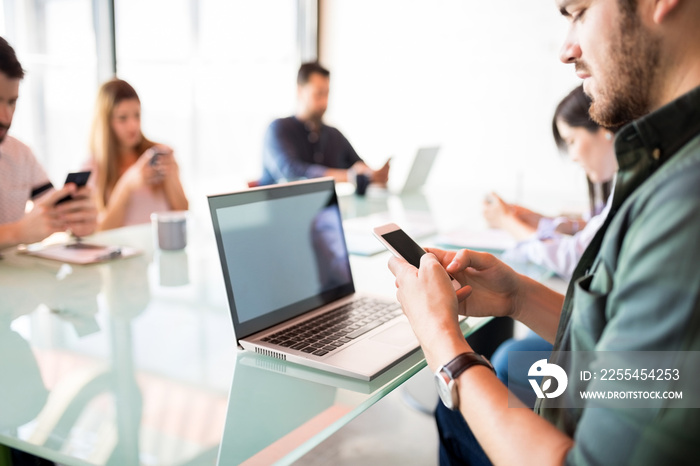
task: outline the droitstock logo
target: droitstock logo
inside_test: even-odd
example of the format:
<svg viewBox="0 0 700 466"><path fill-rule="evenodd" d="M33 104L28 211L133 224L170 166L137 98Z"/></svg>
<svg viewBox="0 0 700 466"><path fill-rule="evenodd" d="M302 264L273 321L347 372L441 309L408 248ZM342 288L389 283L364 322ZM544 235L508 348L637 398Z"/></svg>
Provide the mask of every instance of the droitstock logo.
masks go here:
<svg viewBox="0 0 700 466"><path fill-rule="evenodd" d="M545 380L541 388L535 379L528 379L538 398L555 398L561 395L565 390L568 384L568 378L566 373L559 365L548 363L546 359L540 359L531 366L528 372L528 377L551 377ZM556 379L557 383L556 390L550 393L546 392L551 388L552 382L552 378Z"/></svg>

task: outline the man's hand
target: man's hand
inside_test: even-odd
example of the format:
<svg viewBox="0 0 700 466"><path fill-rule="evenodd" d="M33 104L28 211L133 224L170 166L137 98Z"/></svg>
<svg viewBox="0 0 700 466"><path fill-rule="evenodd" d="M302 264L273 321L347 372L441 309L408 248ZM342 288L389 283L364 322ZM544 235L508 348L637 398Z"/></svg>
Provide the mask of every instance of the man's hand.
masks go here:
<svg viewBox="0 0 700 466"><path fill-rule="evenodd" d="M444 363L444 358L464 349L464 341L459 328L457 315L482 316L513 316L517 310L520 276L509 267L490 254L464 250L458 252L427 248L428 253L421 258L421 268L417 269L402 259L393 257L389 262L389 268L396 277L397 297L430 362L432 357L437 363ZM455 293L447 272L457 279L464 286Z"/></svg>
<svg viewBox="0 0 700 466"><path fill-rule="evenodd" d="M389 262L389 268L396 277L397 297L425 354L429 365L434 370L440 365L452 359L455 355L469 350L459 327L458 318L458 299L452 286L451 281L444 268L432 254L424 254L421 259L420 269L417 269L403 259L394 257Z"/></svg>
<svg viewBox="0 0 700 466"><path fill-rule="evenodd" d="M75 192L75 185L71 183L59 190L55 190L43 195L35 201L33 209L25 215L22 219L15 223L15 236L12 242L15 244L28 244L41 241L52 234L59 231L64 231L66 227L65 220L62 218L54 204L60 199Z"/></svg>
<svg viewBox="0 0 700 466"><path fill-rule="evenodd" d="M464 249L459 251L446 251L435 248L426 248L428 252L433 254L444 268L462 284L464 288L456 292L460 300L459 309L460 314L470 316L512 316L516 313L521 282L521 276L511 268L491 254Z"/></svg>
<svg viewBox="0 0 700 466"><path fill-rule="evenodd" d="M64 223L64 229L70 230L74 235L80 237L90 235L96 230L98 213L93 188L88 185L77 189L74 184L71 188L76 190L72 195L72 199L55 207L58 218ZM72 183L67 184L68 188Z"/></svg>
<svg viewBox="0 0 700 466"><path fill-rule="evenodd" d="M370 182L377 185L386 186L388 181L390 166L390 157L381 168L371 173Z"/></svg>

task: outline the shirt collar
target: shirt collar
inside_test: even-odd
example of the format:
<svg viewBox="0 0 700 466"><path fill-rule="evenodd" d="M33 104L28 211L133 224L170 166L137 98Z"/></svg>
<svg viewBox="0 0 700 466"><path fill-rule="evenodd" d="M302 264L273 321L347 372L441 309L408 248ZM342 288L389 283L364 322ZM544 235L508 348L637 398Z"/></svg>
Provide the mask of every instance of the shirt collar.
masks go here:
<svg viewBox="0 0 700 466"><path fill-rule="evenodd" d="M306 131L310 131L308 126L306 122L301 120L295 115L293 115L292 118L296 121L298 125L303 126ZM325 125L323 121L321 121L320 124L319 129L323 128Z"/></svg>
<svg viewBox="0 0 700 466"><path fill-rule="evenodd" d="M664 162L700 132L700 86L649 114L634 121L621 129L616 137L615 146L619 164L621 169L637 162L640 156L649 157L659 164Z"/></svg>

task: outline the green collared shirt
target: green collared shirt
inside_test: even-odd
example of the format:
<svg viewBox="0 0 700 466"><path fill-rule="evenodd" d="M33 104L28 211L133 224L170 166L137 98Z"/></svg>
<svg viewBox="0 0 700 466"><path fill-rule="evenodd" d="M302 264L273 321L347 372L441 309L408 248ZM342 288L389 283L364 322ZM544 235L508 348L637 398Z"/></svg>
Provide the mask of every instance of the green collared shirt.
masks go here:
<svg viewBox="0 0 700 466"><path fill-rule="evenodd" d="M700 87L623 128L616 137L615 146L619 167L610 215L578 263L566 295L551 362L565 365L563 351L700 351L700 193ZM700 459L700 409L614 409L595 407L590 402L585 409L557 408L557 400L543 398L536 408L539 414L576 440L575 446L567 455L567 463L574 464L682 464Z"/></svg>

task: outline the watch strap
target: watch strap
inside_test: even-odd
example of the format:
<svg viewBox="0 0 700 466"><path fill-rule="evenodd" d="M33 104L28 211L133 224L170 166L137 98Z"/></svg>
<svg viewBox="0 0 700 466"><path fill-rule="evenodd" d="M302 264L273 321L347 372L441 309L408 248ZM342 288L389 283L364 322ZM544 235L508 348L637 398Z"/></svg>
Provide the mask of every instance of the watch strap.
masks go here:
<svg viewBox="0 0 700 466"><path fill-rule="evenodd" d="M474 352L466 352L459 355L443 366L442 369L449 378L453 380L457 378L462 373L469 368L475 365L482 365L487 367L495 373L496 372L494 368L491 364L485 357Z"/></svg>

